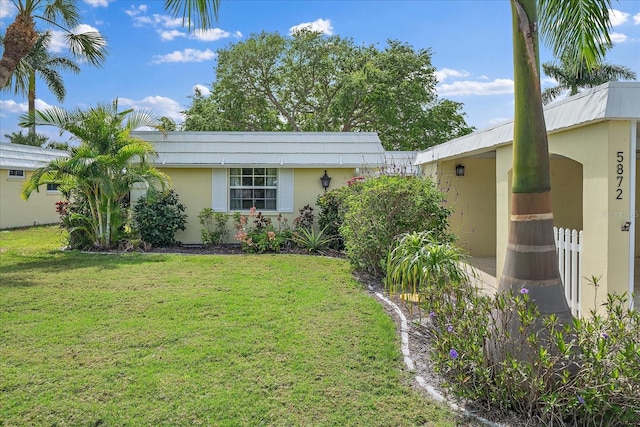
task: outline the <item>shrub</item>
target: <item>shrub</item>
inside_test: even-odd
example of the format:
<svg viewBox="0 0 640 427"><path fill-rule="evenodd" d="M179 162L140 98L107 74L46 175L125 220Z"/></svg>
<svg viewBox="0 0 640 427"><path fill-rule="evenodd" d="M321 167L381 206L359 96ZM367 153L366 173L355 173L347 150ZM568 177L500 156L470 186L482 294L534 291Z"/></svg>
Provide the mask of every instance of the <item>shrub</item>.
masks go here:
<svg viewBox="0 0 640 427"><path fill-rule="evenodd" d="M442 205L444 198L430 178L383 176L365 180L349 187L344 201L346 208L340 231L343 238L347 257L355 268L364 270L378 276L384 276L386 259L395 238L403 233L414 231L431 231L435 239L450 241L454 237L447 232L450 210Z"/></svg>
<svg viewBox="0 0 640 427"><path fill-rule="evenodd" d="M301 228L295 231L292 236L292 241L309 252L323 253L321 252L327 248L329 244L333 241L333 237L326 235L325 230L316 231L313 227L309 228Z"/></svg>
<svg viewBox="0 0 640 427"><path fill-rule="evenodd" d="M293 222L294 230L302 229L309 230L313 227L314 221L314 217L313 210L315 209L308 204L299 210L299 216L295 218Z"/></svg>
<svg viewBox="0 0 640 427"><path fill-rule="evenodd" d="M248 218L237 211L234 215L234 226L236 230L235 238L239 241L243 250L250 253L279 252L285 248L289 241L292 234L286 220L280 213L277 218L278 226L274 226L270 218L263 215L261 212L257 212L255 207L251 207L249 218ZM249 219L253 219L250 225Z"/></svg>
<svg viewBox="0 0 640 427"><path fill-rule="evenodd" d="M435 245L429 238L425 245L413 245L418 239L401 239L390 256L386 284L390 290L418 288L420 308L429 315L424 331L432 337L431 359L435 370L444 380L444 385L449 395L466 404L494 412L514 412L522 418L533 421L537 425L623 426L640 424L640 314L629 309L627 296L609 295L605 315L599 315L592 311L589 318L575 320L574 325L560 326L555 316L542 316L524 288L518 293L497 294L493 297L479 295L463 276L430 260L431 252L423 248ZM511 334L504 325L517 324L518 334Z"/></svg>
<svg viewBox="0 0 640 427"><path fill-rule="evenodd" d="M77 194L74 192L70 192L65 195L73 201L62 200L56 203L56 211L59 216L61 228L67 229L68 235L68 247L71 249L87 250L93 248L95 239L92 235L93 230L90 209L85 197L81 194Z"/></svg>
<svg viewBox="0 0 640 427"><path fill-rule="evenodd" d="M220 245L225 241L228 235L228 231L226 227L229 218L228 214L221 212L215 212L210 208L203 208L198 215L200 222L205 228L201 230L201 235L203 244L208 245Z"/></svg>
<svg viewBox="0 0 640 427"><path fill-rule="evenodd" d="M186 226L186 221L185 206L179 202L177 193L172 190L161 191L149 191L146 196L141 197L136 203L133 210L133 218L132 225L134 229L140 236L142 240L156 247L175 246L181 243L175 239L175 233L179 230L185 230Z"/></svg>

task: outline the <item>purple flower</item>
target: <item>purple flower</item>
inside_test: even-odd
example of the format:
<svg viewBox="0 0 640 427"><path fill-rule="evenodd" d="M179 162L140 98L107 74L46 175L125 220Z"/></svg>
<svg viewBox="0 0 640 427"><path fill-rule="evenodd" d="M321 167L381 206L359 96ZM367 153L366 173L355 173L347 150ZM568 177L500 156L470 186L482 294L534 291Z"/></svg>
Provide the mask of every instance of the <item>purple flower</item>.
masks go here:
<svg viewBox="0 0 640 427"><path fill-rule="evenodd" d="M585 401L583 397L579 395L578 394L577 399L580 404L585 404Z"/></svg>
<svg viewBox="0 0 640 427"><path fill-rule="evenodd" d="M451 349L449 355L452 359L454 359L458 357L458 353L455 349Z"/></svg>
<svg viewBox="0 0 640 427"><path fill-rule="evenodd" d="M602 332L601 335L603 339L608 339L609 337L609 336L606 332Z"/></svg>
<svg viewBox="0 0 640 427"><path fill-rule="evenodd" d="M529 293L529 290L526 288L522 288L519 292L519 293L524 295Z"/></svg>
<svg viewBox="0 0 640 427"><path fill-rule="evenodd" d="M454 329L452 325L450 325L447 327L447 331L450 333L453 332L453 328Z"/></svg>
<svg viewBox="0 0 640 427"><path fill-rule="evenodd" d="M434 318L436 317L436 313L434 312L430 312L429 316L431 317L429 318Z"/></svg>

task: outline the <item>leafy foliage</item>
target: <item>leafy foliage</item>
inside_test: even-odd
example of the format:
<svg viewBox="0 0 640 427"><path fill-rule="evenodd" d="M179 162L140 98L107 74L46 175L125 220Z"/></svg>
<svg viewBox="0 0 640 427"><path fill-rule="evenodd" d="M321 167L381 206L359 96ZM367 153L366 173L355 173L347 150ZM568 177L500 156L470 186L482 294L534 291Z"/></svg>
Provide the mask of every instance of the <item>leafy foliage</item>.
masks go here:
<svg viewBox="0 0 640 427"><path fill-rule="evenodd" d="M229 215L223 212L216 212L209 208L204 208L198 215L200 222L205 228L201 230L202 241L206 245L219 245L225 242L228 235L228 231L226 227L229 217Z"/></svg>
<svg viewBox="0 0 640 427"><path fill-rule="evenodd" d="M271 218L264 216L261 212L257 212L254 206L250 210L251 225L248 218L239 212L234 213L234 226L236 230L235 238L239 241L243 250L249 253L280 252L290 241L292 233L286 219L280 213L277 218L278 225L274 227Z"/></svg>
<svg viewBox="0 0 640 427"><path fill-rule="evenodd" d="M40 147L44 146L49 143L49 139L47 136L29 132L25 135L21 132L13 132L10 134L5 134L5 137L9 139L10 143L14 144L31 146Z"/></svg>
<svg viewBox="0 0 640 427"><path fill-rule="evenodd" d="M317 231L312 227L308 228L300 228L294 231L292 237L292 241L310 253L322 253L334 239L333 237L326 234L324 229Z"/></svg>
<svg viewBox="0 0 640 427"><path fill-rule="evenodd" d="M443 206L443 196L430 178L382 176L377 178L367 179L349 187L343 224L340 228L340 232L344 239L346 254L353 266L379 276L384 276L387 255L391 249L395 238L403 233L419 230L432 232L436 239L448 241L454 238L447 232L450 209Z"/></svg>
<svg viewBox="0 0 640 427"><path fill-rule="evenodd" d="M430 50L416 50L408 44L391 40L382 51L374 46L357 45L351 40L304 30L285 37L279 34L262 32L218 51L218 60L210 95L206 97L197 91L187 112L183 130L200 131L233 130L254 131L377 131L386 150L411 150L422 149L470 133L473 129L465 124L461 103L438 99L435 89L436 79Z"/></svg>
<svg viewBox="0 0 640 427"><path fill-rule="evenodd" d="M140 236L142 240L156 247L163 247L179 245L179 241L175 240L175 233L180 230L185 230L187 215L184 213L186 209L184 205L179 202L177 193L173 190L166 190L161 192L155 191L148 192L147 196L142 197L135 203L133 211L133 228Z"/></svg>
<svg viewBox="0 0 640 427"><path fill-rule="evenodd" d="M340 250L344 249L344 240L340 232L340 228L344 221L344 217L347 208L346 199L349 194L356 192L359 187L350 188L355 184L361 181L360 177L355 177L359 179L352 179L347 182L347 186L339 187L328 192L323 193L318 196L316 203L320 210L318 219L319 227L324 230L327 235L333 237L330 245L333 249Z"/></svg>
<svg viewBox="0 0 640 427"><path fill-rule="evenodd" d="M156 120L149 112L128 110L118 111L117 100L110 104L104 104L84 110L67 110L57 107L22 116L21 125L28 126L34 124L53 126L72 134L81 144L71 149L68 158L57 159L35 171L23 189L22 196L26 199L43 184L54 183L63 184L70 191L88 204L89 214L82 217L83 228L92 241L95 248L105 249L115 246L121 237L122 227L127 218L126 205L129 192L134 183L144 183L152 188L165 187L168 178L152 166L148 160L156 154L150 143L131 137L131 131L143 126L155 126Z"/></svg>

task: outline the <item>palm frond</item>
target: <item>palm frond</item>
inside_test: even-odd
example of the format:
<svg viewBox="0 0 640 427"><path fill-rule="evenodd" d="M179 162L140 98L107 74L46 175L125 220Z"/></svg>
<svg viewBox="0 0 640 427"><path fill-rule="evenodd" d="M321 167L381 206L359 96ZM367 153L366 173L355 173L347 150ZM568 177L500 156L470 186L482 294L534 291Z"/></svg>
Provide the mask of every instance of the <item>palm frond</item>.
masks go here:
<svg viewBox="0 0 640 427"><path fill-rule="evenodd" d="M175 17L182 17L184 27L186 21L186 23L189 30L198 28L204 30L213 28L214 24L218 21L219 0L165 0L165 10Z"/></svg>

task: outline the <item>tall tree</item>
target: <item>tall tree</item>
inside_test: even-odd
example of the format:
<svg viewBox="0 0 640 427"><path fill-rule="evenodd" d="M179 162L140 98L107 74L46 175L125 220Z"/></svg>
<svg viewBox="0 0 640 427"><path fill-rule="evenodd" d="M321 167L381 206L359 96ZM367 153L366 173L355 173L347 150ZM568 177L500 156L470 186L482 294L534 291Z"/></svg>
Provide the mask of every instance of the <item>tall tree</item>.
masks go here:
<svg viewBox="0 0 640 427"><path fill-rule="evenodd" d="M551 202L548 142L541 95L538 29L553 48L555 56L565 55L572 64L584 64L591 69L599 62L611 44L609 36L610 24L608 12L610 0L511 0L513 37L515 108L514 120L512 198L507 249L504 268L498 285L501 291L527 289L543 315L555 314L565 324L571 321L572 316L565 298L558 267L553 231L553 216Z"/></svg>
<svg viewBox="0 0 640 427"><path fill-rule="evenodd" d="M81 57L93 65L101 65L105 60L107 53L107 47L106 40L97 31L90 31L79 33L74 33L74 28L81 23L75 0L11 0L17 11L16 17L13 23L8 26L4 38L4 49L0 62L0 88L4 88L8 83L10 77L18 65L21 59L29 53L38 40L38 33L36 29L36 21L58 28L64 31L65 42L73 57Z"/></svg>
<svg viewBox="0 0 640 427"><path fill-rule="evenodd" d="M542 93L542 99L544 104L548 104L564 92L568 91L570 96L576 95L581 88L590 88L595 87L610 81L616 81L620 79L629 80L633 80L638 77L630 68L606 63L600 63L593 67L587 67L584 62L580 63L577 67L569 62L566 57L562 57L559 63L553 62L549 62L542 64L542 68L545 74L558 82L557 86L544 89Z"/></svg>
<svg viewBox="0 0 640 427"><path fill-rule="evenodd" d="M465 124L461 103L438 99L435 89L436 81L430 50L415 50L409 44L390 40L382 51L373 46L358 46L352 40L309 31L299 31L290 36L263 32L218 51L218 62L215 70L216 78L209 97L196 92L186 116L184 130L214 131L219 130L270 131L377 131L386 149L393 150L419 150L470 133L473 129Z"/></svg>
<svg viewBox="0 0 640 427"><path fill-rule="evenodd" d="M59 102L63 102L66 95L66 90L62 76L59 71L70 71L76 74L80 72L80 68L78 64L68 57L54 54L47 50L51 41L51 33L48 31L40 34L36 43L26 56L19 61L18 65L10 77L8 84L3 90L12 90L15 95L27 95L28 101L28 113L32 115L35 111L36 89L36 76L41 77ZM35 134L36 130L35 125L30 128L30 134Z"/></svg>
<svg viewBox="0 0 640 427"><path fill-rule="evenodd" d="M94 246L98 248L108 248L117 243L118 231L126 218L126 214L121 207L121 202L127 197L132 185L139 182L155 186L165 187L167 176L158 171L149 163L149 159L154 156L155 152L151 144L131 136L131 131L144 126L157 126L157 120L148 112L131 110L119 111L117 100L110 104L103 104L84 110L65 110L59 107L55 107L42 111L36 111L35 115L22 115L21 126L29 126L33 124L53 126L70 133L81 145L70 150L70 157L56 160L35 171L23 189L23 198L28 199L33 191L38 191L39 186L49 183L60 183L71 189L89 204L90 215L84 218L84 226Z"/></svg>
<svg viewBox="0 0 640 427"><path fill-rule="evenodd" d="M45 144L49 144L49 138L46 136L28 132L26 136L21 132L13 132L10 134L3 135L10 140L8 141L13 144L34 146L39 147L45 146Z"/></svg>

